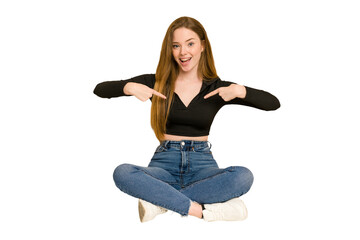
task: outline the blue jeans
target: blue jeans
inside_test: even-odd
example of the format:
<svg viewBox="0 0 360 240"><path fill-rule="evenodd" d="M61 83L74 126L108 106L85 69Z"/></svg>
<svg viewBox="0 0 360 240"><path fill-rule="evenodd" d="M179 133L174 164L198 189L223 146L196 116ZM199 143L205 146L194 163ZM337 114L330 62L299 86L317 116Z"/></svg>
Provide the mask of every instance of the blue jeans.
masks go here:
<svg viewBox="0 0 360 240"><path fill-rule="evenodd" d="M157 148L147 168L130 164L123 164L118 166L115 170L113 175L116 186L122 191L134 197L139 198L159 206L173 211L185 216L187 215L189 210L191 201L204 204L223 202L233 198L239 197L249 191L253 182L253 175L247 168L243 167L234 166L223 169L220 169L213 157L211 150L211 143L207 141L195 141L191 140L173 141L166 140L161 142Z"/></svg>

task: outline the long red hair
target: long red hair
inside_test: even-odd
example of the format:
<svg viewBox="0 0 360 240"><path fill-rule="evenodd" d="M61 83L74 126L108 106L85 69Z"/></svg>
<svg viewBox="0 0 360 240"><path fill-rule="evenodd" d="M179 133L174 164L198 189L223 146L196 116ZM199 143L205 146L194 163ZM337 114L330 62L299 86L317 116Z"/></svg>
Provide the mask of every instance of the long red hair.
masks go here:
<svg viewBox="0 0 360 240"><path fill-rule="evenodd" d="M199 76L204 79L204 81L216 78L217 76L215 65L212 53L211 46L204 28L196 19L188 17L181 17L172 22L167 31L163 41L161 50L160 57L155 76L156 80L154 88L157 91L165 95L168 99L163 99L155 95L152 96L151 119L151 126L153 129L157 138L160 142L164 139L164 135L166 132L166 124L170 109L173 101L175 85L175 82L179 74L179 67L173 56L172 51L173 34L176 29L184 27L195 32L204 44L204 49L199 60L198 71Z"/></svg>

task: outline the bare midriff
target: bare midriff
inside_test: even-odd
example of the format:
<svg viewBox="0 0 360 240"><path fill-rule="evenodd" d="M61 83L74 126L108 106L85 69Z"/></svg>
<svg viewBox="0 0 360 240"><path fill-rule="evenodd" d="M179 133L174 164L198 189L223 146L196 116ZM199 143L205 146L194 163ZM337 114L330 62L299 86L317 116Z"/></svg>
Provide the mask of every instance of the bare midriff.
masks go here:
<svg viewBox="0 0 360 240"><path fill-rule="evenodd" d="M168 134L164 134L164 140L177 141L186 140L203 141L208 141L208 136L200 136L196 137L184 136L174 135Z"/></svg>

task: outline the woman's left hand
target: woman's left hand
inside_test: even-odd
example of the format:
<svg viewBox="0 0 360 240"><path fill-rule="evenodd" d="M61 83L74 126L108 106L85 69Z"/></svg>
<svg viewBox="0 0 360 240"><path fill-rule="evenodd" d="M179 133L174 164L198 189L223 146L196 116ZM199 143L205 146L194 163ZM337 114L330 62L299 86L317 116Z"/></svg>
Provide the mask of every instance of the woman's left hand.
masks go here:
<svg viewBox="0 0 360 240"><path fill-rule="evenodd" d="M220 87L204 96L204 99L206 99L214 95L218 94L222 97L224 101L229 101L237 97L241 98L245 98L246 94L246 89L244 86L236 84L232 84L226 87Z"/></svg>

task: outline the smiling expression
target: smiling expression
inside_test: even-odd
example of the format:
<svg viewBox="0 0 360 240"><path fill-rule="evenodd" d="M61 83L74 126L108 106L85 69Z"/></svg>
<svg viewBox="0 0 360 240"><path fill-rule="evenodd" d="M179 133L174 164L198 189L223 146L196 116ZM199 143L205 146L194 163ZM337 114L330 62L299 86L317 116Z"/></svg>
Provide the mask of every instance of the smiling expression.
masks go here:
<svg viewBox="0 0 360 240"><path fill-rule="evenodd" d="M204 49L203 45L198 35L193 31L189 29L183 27L175 30L173 34L173 39L172 50L173 56L175 60L178 64L180 68L180 71L187 72L193 71L197 71L198 66L200 58L201 58L201 54Z"/></svg>

